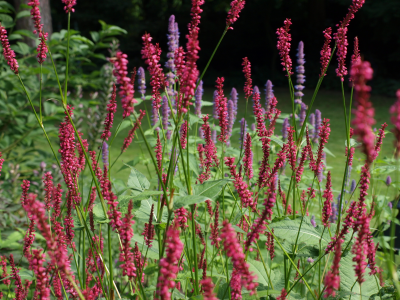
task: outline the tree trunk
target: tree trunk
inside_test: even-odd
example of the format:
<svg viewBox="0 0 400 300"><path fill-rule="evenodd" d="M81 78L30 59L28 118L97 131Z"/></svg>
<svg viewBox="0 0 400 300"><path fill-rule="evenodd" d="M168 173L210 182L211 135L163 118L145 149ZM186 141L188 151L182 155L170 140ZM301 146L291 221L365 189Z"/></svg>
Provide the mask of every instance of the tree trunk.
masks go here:
<svg viewBox="0 0 400 300"><path fill-rule="evenodd" d="M43 27L44 32L48 33L50 37L53 32L52 21L50 4L50 0L41 0L40 3L41 18L41 22L44 26ZM17 30L24 29L31 31L35 30L34 24L30 16L26 16L28 17L24 17L17 19L16 26ZM14 0L14 5L17 12L20 12L20 4L28 4L29 0ZM28 38L23 39L29 46L34 47L36 46L35 40Z"/></svg>

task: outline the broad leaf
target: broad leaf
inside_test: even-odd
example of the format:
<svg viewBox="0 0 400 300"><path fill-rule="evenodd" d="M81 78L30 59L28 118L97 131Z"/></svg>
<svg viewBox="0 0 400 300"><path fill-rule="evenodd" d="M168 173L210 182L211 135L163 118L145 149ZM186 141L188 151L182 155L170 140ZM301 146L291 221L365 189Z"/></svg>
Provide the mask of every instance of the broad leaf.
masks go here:
<svg viewBox="0 0 400 300"><path fill-rule="evenodd" d="M134 167L127 165L130 169L131 167L131 173L129 176L127 184L128 187L138 191L142 192L150 187L150 183L144 175L136 169Z"/></svg>
<svg viewBox="0 0 400 300"><path fill-rule="evenodd" d="M222 190L222 188L231 180L227 179L222 179L220 180L212 181L208 181L202 184L195 185L194 188L194 194L197 195L201 195L213 200L217 198Z"/></svg>
<svg viewBox="0 0 400 300"><path fill-rule="evenodd" d="M188 195L186 196L178 196L174 197L174 201L173 205L174 209L178 209L182 207L191 205L201 203L209 199L210 198L202 195Z"/></svg>
<svg viewBox="0 0 400 300"><path fill-rule="evenodd" d="M356 283L353 288L353 284L356 282L356 278L354 268L355 263L352 260L355 255L348 255L341 258L339 270L340 274L340 289L351 292L357 294L357 295L351 298L360 299L360 287L358 283ZM367 275L371 270L367 267L364 276L365 282L362 283L362 287L361 291L362 299L368 299L372 295L378 293L378 288L377 283L374 276Z"/></svg>

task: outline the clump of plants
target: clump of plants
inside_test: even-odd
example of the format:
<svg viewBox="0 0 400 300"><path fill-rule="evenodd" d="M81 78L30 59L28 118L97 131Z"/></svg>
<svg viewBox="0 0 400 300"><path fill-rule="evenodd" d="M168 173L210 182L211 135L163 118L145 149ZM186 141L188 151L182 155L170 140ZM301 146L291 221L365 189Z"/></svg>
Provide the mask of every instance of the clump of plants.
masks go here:
<svg viewBox="0 0 400 300"><path fill-rule="evenodd" d="M30 180L24 179L21 186L20 210L26 215L27 229L10 233L1 243L0 299L31 299L241 299L245 298L286 299L368 299L399 298L400 294L393 241L397 211L397 185L388 177L380 181L382 168L398 173L398 156L400 148L400 91L390 111L396 139L393 158L377 161L387 125L383 124L376 134L372 128L375 123L368 82L374 74L370 64L362 60L356 38L349 71L346 66L348 25L365 1L353 0L348 12L333 33L332 27L325 30L321 54L321 73L309 105L303 102L305 59L303 42L298 44L296 74L294 78L291 50L290 18L277 31L277 46L288 82L292 111L285 114L279 111L271 80L266 82L265 103L261 103L261 92L252 82L250 61L244 57L242 65L244 77L243 98L234 87L228 99L224 90L225 77L217 77L213 102L203 100L203 77L225 35L230 34L246 1L232 0L221 39L203 71L198 70L200 21L204 0L193 0L185 47L181 46L178 25L173 15L169 20L167 61L164 67L160 63L162 52L149 33L143 35L142 57L150 77L151 93L147 96L145 70L141 67L129 72L127 55L118 50L115 42L108 61L113 67L111 85L104 87L104 94L113 87L101 128L77 126L79 100L71 101L68 91L70 41L71 37L70 21L76 0L63 0L68 21L65 73L62 81L40 19L39 0L32 0L29 4L39 40L36 57L40 67L39 79L41 84L43 62L50 59L58 96L54 98L65 115L59 124L57 147L49 136L45 125L41 92L34 97L26 88L15 53L9 42L6 29L0 26L0 34L4 57L26 95L26 99L54 157L54 172L43 172L43 192L33 193ZM338 63L336 70L343 92L343 119L346 131L343 162L343 177L339 198L334 201L331 174L327 164L326 153L331 129L329 119L322 118L320 110L311 111L320 87L335 53ZM131 172L126 182L113 179L115 162L127 151L137 158L143 144L150 158L149 178L130 164L125 165ZM356 146L360 148L363 157L358 181L349 180ZM117 134L127 122L131 127L116 158L111 155ZM245 118L236 120L240 102L245 102ZM122 109L122 122L114 125L118 102ZM344 87L348 77L351 88L351 99L345 99ZM213 106L212 114L203 113L204 106ZM396 196L395 202L387 196L389 187ZM276 136L276 124L282 124L282 133ZM146 118L150 125L148 130L142 128ZM390 238L382 233L390 227ZM23 237L23 246L15 243ZM151 102L150 112L145 102Z"/></svg>

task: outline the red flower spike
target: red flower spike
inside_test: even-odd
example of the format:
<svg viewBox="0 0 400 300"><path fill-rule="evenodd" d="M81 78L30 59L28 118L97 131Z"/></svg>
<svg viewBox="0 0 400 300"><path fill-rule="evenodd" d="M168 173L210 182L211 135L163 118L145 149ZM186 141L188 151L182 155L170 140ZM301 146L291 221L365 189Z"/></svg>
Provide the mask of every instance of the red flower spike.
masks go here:
<svg viewBox="0 0 400 300"><path fill-rule="evenodd" d="M281 64L284 68L283 67L283 71L287 71L289 75L293 75L292 68L292 61L289 54L291 45L291 34L288 32L290 31L291 19L286 19L284 22L284 26L280 28L278 28L277 32L276 32L278 36L277 48L281 57L282 62Z"/></svg>
<svg viewBox="0 0 400 300"><path fill-rule="evenodd" d="M107 106L107 110L108 112L105 119L104 124L105 127L103 132L101 136L101 139L106 140L111 136L111 131L110 131L113 125L114 118L114 114L115 114L117 110L116 95L116 87L114 83L113 88L113 90L111 96L110 102Z"/></svg>
<svg viewBox="0 0 400 300"><path fill-rule="evenodd" d="M335 290L339 290L340 284L339 268L340 264L339 265L341 258L341 246L342 242L343 241L339 240L335 247L335 254L333 262L331 268L327 273L324 280L325 287L325 292L324 297L326 298L330 296L334 297L336 294Z"/></svg>
<svg viewBox="0 0 400 300"><path fill-rule="evenodd" d="M243 72L245 76L246 80L246 82L244 87L245 97L247 99L249 99L253 93L252 81L251 76L251 64L246 56L243 60L242 67L243 65Z"/></svg>
<svg viewBox="0 0 400 300"><path fill-rule="evenodd" d="M332 52L330 45L332 38L331 33L332 35L332 31L331 26L323 31L324 37L325 39L323 47L321 51L320 50L321 59L320 57L321 66L321 70L320 77L325 76L326 76L326 72L329 62Z"/></svg>
<svg viewBox="0 0 400 300"><path fill-rule="evenodd" d="M328 171L326 186L326 189L325 189L322 197L326 199L325 200L322 212L322 222L325 227L330 227L329 219L332 214L332 203L333 197L332 190L331 177L331 173L332 172Z"/></svg>
<svg viewBox="0 0 400 300"><path fill-rule="evenodd" d="M139 127L144 116L146 112L142 110L140 110L140 114L138 118L137 117L137 121L134 126L129 132L127 137L124 140L123 146L121 149L122 153L123 151L124 153L131 143L134 137L136 131Z"/></svg>
<svg viewBox="0 0 400 300"><path fill-rule="evenodd" d="M227 19L226 20L226 24L227 28L232 30L233 28L231 25L236 22L239 17L239 13L243 10L245 4L245 0L233 0L230 4L231 7L228 13Z"/></svg>

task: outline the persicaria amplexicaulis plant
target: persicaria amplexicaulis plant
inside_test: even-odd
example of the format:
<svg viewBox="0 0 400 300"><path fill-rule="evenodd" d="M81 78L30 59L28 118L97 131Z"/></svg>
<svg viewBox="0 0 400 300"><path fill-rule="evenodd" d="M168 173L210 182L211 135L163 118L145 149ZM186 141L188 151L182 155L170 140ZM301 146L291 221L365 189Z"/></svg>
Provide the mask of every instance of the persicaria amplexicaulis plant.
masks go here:
<svg viewBox="0 0 400 300"><path fill-rule="evenodd" d="M22 178L19 202L27 220L21 251L0 256L2 290L0 296L18 299L201 299L319 299L323 297L374 297L383 293L382 285L390 285L394 295L400 294L392 250L382 238L382 229L395 219L396 207L387 197L378 196L376 191L382 187L388 190L397 185L394 177L380 177L374 165L382 163L379 154L384 144L386 122L374 133L374 107L369 99L371 87L367 85L373 73L370 63L361 59L362 53L356 38L351 64L347 69L347 31L351 20L365 2L360 0L353 1L347 14L334 31L330 26L320 34L320 65L317 88L310 102L305 87L305 44L298 44L296 81L293 76L290 26L297 26L288 18L277 31L277 47L283 68L282 77L288 79L292 111L282 112L272 82L267 79L264 93L253 83L250 60L246 57L236 66L243 71L243 90L235 88L224 91L230 84L229 73L216 77L212 116L202 104L208 104L204 78L207 68L201 71L197 65L200 55L201 16L206 3L202 0L192 0L186 43L180 43L177 18L171 16L167 25L168 45L161 45L147 32L142 35L142 66L128 70L128 55L117 49L107 60L113 66L110 100L105 108L100 148L90 145L84 129L77 130L76 117L79 106L75 107L68 94L68 67L63 82L57 82L60 88L59 104L64 111L64 118L59 120L57 144L36 111L41 104L27 92L26 96L51 150L60 173L43 171L40 191L36 182ZM336 72L344 92L343 82L349 68L353 101L343 100L346 142L341 141L344 175L338 188L329 161L331 124L323 113L312 106L336 51L338 63ZM39 65L53 55L48 47L48 36L43 31L38 0L29 1L38 41L37 56ZM225 22L221 20L222 37L232 34L246 1L232 0ZM6 29L0 26L0 34L4 58L25 89L15 54L11 47ZM400 91L390 111L395 139L394 157L390 162L396 163L400 150ZM118 171L115 165L122 154L136 159L124 164L131 172L126 181L115 179ZM76 8L76 1L61 0L69 19ZM129 128L120 146L115 138L126 124ZM0 172L7 161L8 156L0 153ZM151 92L146 91L146 69L150 76ZM31 277L22 276L21 267L29 269ZM376 276L386 276L387 280L379 284ZM151 128L142 122L146 114ZM360 160L359 175L354 171ZM146 103L151 101L150 116ZM139 171L147 168L148 176ZM119 155L114 159L115 146ZM213 54L206 65L212 63Z"/></svg>

